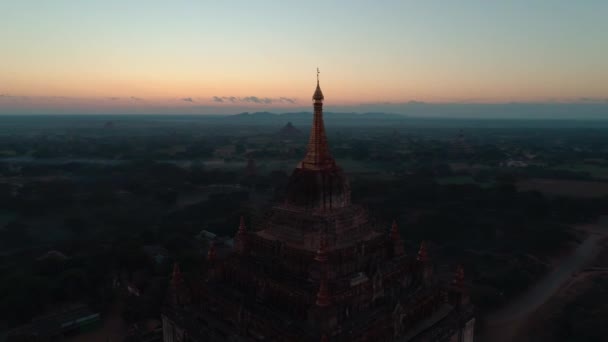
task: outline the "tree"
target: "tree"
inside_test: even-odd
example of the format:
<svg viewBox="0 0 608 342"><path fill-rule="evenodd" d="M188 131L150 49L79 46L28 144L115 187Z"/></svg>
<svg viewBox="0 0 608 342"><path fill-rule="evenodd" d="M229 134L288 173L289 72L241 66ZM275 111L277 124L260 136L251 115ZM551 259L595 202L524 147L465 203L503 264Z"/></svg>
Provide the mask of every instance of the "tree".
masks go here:
<svg viewBox="0 0 608 342"><path fill-rule="evenodd" d="M86 230L86 223L82 218L76 217L69 217L64 220L64 225L66 229L67 229L75 235L82 235Z"/></svg>
<svg viewBox="0 0 608 342"><path fill-rule="evenodd" d="M4 226L0 231L0 243L4 244L6 247L10 247L21 246L25 244L31 243L33 239L29 233L29 227L25 224L21 222L17 221L11 221Z"/></svg>

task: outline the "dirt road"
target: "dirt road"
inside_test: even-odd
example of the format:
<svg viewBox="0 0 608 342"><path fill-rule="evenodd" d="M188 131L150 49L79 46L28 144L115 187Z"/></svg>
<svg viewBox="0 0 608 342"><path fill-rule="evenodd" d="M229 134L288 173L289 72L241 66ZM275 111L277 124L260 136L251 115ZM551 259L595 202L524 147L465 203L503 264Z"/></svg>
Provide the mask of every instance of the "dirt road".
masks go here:
<svg viewBox="0 0 608 342"><path fill-rule="evenodd" d="M589 234L585 240L577 246L573 252L561 260L553 271L548 274L517 299L505 307L487 316L486 321L485 332L478 338L482 342L500 342L515 341L519 330L529 317L531 315L550 298L557 293L561 286L568 282L571 277L584 267L599 252L601 240L608 235L605 229L585 229Z"/></svg>

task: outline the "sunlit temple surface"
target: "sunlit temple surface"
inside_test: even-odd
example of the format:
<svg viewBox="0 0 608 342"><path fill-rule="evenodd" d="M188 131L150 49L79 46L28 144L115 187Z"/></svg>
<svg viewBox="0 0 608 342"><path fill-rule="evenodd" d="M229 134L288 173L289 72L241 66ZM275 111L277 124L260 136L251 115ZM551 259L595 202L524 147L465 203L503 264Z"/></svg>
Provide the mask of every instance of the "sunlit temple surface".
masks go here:
<svg viewBox="0 0 608 342"><path fill-rule="evenodd" d="M323 121L323 94L318 81L313 97L314 116L306 155L292 173L283 201L275 204L260 223L248 228L243 217L235 236L233 253L220 257L212 244L209 249L207 266L196 279L184 279L177 263L174 267L163 315L163 337L165 342L206 341L440 341L473 342L475 320L464 281L464 270L458 266L447 279L437 275L424 242L420 243L418 252L408 256L396 221L391 227L375 225L364 208L352 203L349 182L331 154Z"/></svg>

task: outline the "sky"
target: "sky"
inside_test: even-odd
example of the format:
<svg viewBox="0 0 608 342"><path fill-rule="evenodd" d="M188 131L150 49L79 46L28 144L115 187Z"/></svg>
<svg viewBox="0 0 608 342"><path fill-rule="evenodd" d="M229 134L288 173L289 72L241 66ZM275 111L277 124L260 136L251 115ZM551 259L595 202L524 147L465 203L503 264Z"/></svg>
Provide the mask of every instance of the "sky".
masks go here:
<svg viewBox="0 0 608 342"><path fill-rule="evenodd" d="M549 103L608 102L608 0L469 1L343 0L308 1L192 0L141 1L137 0L0 0L0 113L186 113L215 114L262 110L281 111L309 109L318 67L326 105L344 108L382 108L388 104L396 108L411 101L433 103Z"/></svg>

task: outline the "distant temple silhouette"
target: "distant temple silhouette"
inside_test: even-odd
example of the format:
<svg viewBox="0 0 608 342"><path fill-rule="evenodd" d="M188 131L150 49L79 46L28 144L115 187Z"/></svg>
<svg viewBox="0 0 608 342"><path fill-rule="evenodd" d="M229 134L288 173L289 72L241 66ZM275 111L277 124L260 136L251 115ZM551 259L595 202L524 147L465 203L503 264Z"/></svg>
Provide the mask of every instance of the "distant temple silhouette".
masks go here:
<svg viewBox="0 0 608 342"><path fill-rule="evenodd" d="M302 132L300 130L293 126L292 122L288 122L279 132L279 135L287 138L295 136L299 136Z"/></svg>
<svg viewBox="0 0 608 342"><path fill-rule="evenodd" d="M249 229L242 218L234 239L233 253L219 258L212 243L207 254L207 269L186 282L176 263L162 315L164 342L206 341L448 341L473 342L475 321L464 282L464 269L458 266L452 281L439 281L429 256L426 243L422 242L416 255L407 255L396 221L389 227L377 226L371 222L365 209L352 203L349 182L331 155L323 121L323 96L317 74L317 86L313 96L314 106L313 124L305 156L291 175L284 200L273 207L261 223Z"/></svg>
<svg viewBox="0 0 608 342"><path fill-rule="evenodd" d="M248 158L246 167L245 168L245 175L248 177L252 177L256 176L257 172L257 169L255 160L252 158Z"/></svg>
<svg viewBox="0 0 608 342"><path fill-rule="evenodd" d="M469 156L473 153L473 149L467 140L462 130L460 130L457 136L451 143L449 151L452 157L464 157Z"/></svg>

